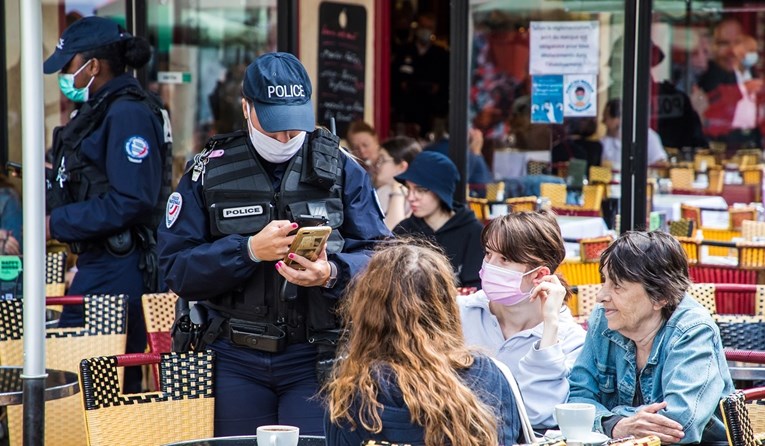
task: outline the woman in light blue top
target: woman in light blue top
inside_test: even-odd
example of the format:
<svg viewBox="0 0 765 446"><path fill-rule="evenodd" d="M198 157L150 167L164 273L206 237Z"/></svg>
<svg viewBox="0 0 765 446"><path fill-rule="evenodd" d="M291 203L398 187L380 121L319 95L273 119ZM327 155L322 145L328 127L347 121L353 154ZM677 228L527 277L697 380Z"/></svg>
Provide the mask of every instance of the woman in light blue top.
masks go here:
<svg viewBox="0 0 765 446"><path fill-rule="evenodd" d="M599 304L591 315L585 344L570 376L570 402L591 403L596 406L595 429L613 437L657 435L663 443L686 444L711 441L726 440L725 430L718 407L719 400L734 390L724 353L719 331L708 311L685 292L690 284L686 257L678 241L665 232L626 232L601 255L600 270L604 279L603 286L597 297Z"/></svg>

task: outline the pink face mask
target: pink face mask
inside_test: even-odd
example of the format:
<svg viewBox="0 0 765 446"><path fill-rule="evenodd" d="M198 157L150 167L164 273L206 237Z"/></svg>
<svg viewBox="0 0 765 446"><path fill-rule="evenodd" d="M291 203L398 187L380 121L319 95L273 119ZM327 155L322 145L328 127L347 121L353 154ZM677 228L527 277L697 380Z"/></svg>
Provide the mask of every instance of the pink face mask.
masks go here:
<svg viewBox="0 0 765 446"><path fill-rule="evenodd" d="M530 296L530 291L526 292L521 291L521 284L525 276L538 270L541 266L525 273L518 272L489 264L485 260L479 273L481 280L482 288L489 300L504 305L510 306L518 304Z"/></svg>

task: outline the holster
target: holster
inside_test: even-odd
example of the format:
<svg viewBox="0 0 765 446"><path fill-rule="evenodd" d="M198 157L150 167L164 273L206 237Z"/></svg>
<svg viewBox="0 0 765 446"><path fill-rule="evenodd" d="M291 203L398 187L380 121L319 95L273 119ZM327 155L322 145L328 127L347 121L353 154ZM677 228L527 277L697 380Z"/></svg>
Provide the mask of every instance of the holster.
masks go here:
<svg viewBox="0 0 765 446"><path fill-rule="evenodd" d="M232 318L222 325L225 334L228 330L230 341L235 345L261 351L273 353L279 353L285 350L288 344L287 334L285 330L273 324L265 323L259 323Z"/></svg>

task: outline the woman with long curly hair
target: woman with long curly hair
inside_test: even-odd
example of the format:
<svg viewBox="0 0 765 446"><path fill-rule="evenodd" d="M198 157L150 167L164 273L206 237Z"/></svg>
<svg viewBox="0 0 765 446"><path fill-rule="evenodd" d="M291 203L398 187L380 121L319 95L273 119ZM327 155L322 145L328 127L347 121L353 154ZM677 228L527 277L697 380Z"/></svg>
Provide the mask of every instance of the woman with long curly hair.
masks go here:
<svg viewBox="0 0 765 446"><path fill-rule="evenodd" d="M516 403L506 378L489 357L469 351L464 342L456 299L455 277L448 259L432 245L410 239L387 242L372 258L366 270L355 279L340 310L348 333L338 354L341 359L333 372L333 378L325 387L329 416L324 420L328 445L356 445L370 439L430 446L515 444L519 436L520 428Z"/></svg>

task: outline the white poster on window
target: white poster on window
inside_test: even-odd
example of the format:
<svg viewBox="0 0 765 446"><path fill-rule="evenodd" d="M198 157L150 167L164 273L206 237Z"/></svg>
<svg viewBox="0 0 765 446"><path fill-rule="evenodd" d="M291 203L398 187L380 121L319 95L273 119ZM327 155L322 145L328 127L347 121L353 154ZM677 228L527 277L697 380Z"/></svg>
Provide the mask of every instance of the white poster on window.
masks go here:
<svg viewBox="0 0 765 446"><path fill-rule="evenodd" d="M534 75L543 74L597 74L599 66L599 21L533 21L530 24L530 74Z"/></svg>
<svg viewBox="0 0 765 446"><path fill-rule="evenodd" d="M584 74L578 74L574 75L565 75L563 82L563 115L566 117L592 117L597 116L597 112L596 75Z"/></svg>

